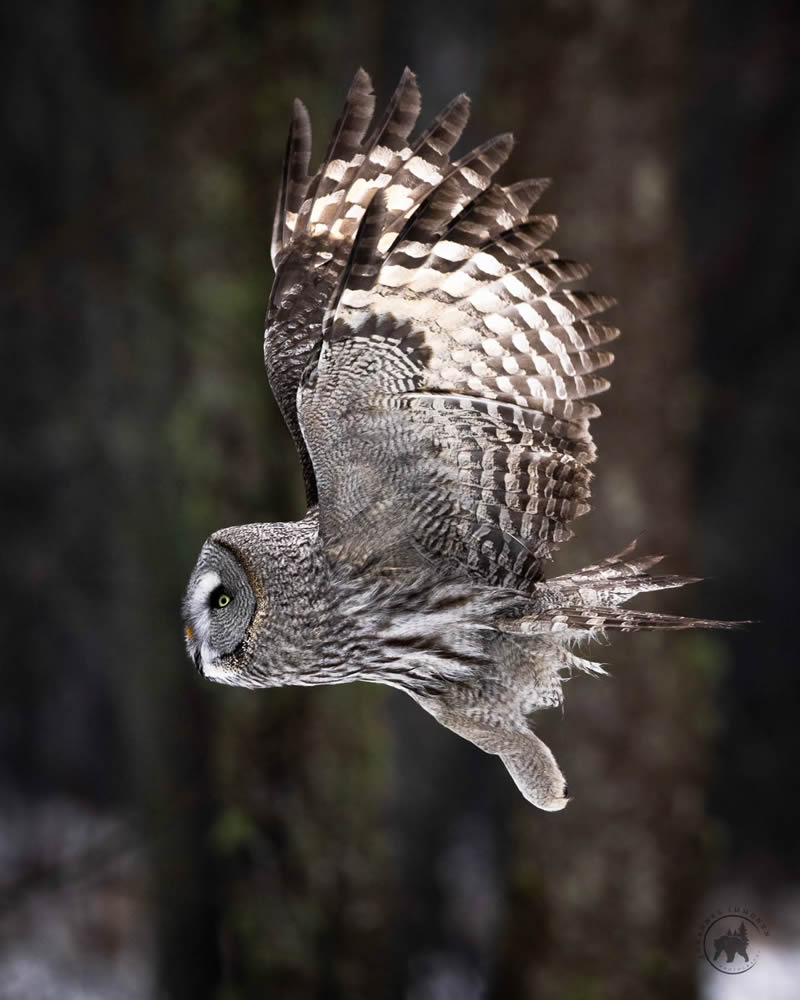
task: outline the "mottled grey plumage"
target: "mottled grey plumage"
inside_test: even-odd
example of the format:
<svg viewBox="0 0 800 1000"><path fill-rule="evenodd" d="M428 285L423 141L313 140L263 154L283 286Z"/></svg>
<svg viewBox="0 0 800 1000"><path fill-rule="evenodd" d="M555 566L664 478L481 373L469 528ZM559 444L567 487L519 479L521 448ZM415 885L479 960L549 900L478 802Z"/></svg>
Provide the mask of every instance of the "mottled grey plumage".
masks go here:
<svg viewBox="0 0 800 1000"><path fill-rule="evenodd" d="M184 609L188 649L202 674L215 680L250 687L369 680L402 688L443 724L503 760L525 798L546 810L567 804L565 781L549 749L531 732L529 713L562 703L561 680L574 669L601 673L603 669L573 653L574 642L610 630L713 627L723 623L631 611L618 607L639 592L683 585L687 578L649 574L658 557L633 558L631 549L583 571L543 582L543 566L557 545L571 536L570 521L588 510L592 442L588 422L599 410L587 399L609 386L597 373L614 359L605 347L619 331L592 321L612 300L565 287L588 271L543 246L556 227L555 217L532 213L546 182L538 179L502 187L491 180L512 149L511 135L500 135L455 162L449 157L467 121L468 100L460 95L414 142L409 139L421 106L415 76L406 70L384 116L368 135L375 104L369 77L359 70L318 173L308 176L311 136L308 112L296 101L273 232L272 257L276 272L266 323L265 358L268 378L301 457L310 512L298 523L246 525L219 531L204 545L189 584Z"/></svg>

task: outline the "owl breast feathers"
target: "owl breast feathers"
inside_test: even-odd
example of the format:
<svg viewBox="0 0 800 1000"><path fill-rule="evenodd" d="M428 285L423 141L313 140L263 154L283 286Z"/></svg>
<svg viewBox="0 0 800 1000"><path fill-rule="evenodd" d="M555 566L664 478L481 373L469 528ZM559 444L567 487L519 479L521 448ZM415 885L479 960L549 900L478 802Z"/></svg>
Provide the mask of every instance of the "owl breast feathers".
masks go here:
<svg viewBox="0 0 800 1000"><path fill-rule="evenodd" d="M600 373L614 360L607 347L619 331L595 320L613 301L570 286L589 270L544 246L556 227L555 217L534 211L547 182L533 179L502 187L492 179L512 150L512 136L501 134L455 160L451 154L467 122L469 101L461 94L423 131L411 139L421 104L416 78L406 69L384 114L372 125L375 102L368 74L357 72L320 168L309 175L311 132L307 109L295 101L272 237L274 281L266 322L264 352L268 379L301 458L308 504L306 517L297 523L245 525L216 532L203 546L183 603L187 647L200 672L212 679L247 687L374 681L401 688L443 724L502 760L525 798L545 810L561 809L568 801L565 781L548 747L531 731L530 712L562 703L561 681L573 668L602 673L601 667L574 654L575 641L610 630L724 627L724 623L631 611L620 606L639 592L683 585L688 578L650 574L659 557L635 558L631 549L579 572L544 581L544 568L556 547L571 536L571 521L589 509L590 464L595 456L589 421L600 412L590 398L609 387Z"/></svg>

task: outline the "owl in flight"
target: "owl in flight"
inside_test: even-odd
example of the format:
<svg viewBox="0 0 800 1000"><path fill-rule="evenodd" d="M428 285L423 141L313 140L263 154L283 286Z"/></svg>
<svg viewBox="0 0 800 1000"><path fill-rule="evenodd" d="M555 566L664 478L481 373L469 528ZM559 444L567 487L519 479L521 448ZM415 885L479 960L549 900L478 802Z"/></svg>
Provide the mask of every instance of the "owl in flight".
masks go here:
<svg viewBox="0 0 800 1000"><path fill-rule="evenodd" d="M382 117L371 127L375 101L370 79L362 69L356 75L320 168L310 175L311 130L307 109L295 101L272 236L274 280L266 321L264 352L268 380L300 456L309 512L297 523L243 525L218 531L203 545L183 603L188 654L205 678L250 688L374 681L402 689L447 728L501 758L525 799L544 810L560 810L568 801L567 785L551 751L532 731L529 714L562 703L562 681L575 669L602 674L602 667L575 654L575 643L610 630L710 628L722 623L624 609L620 606L638 593L683 585L688 578L649 574L659 557L637 558L631 549L577 572L544 580L544 568L556 547L571 536L570 521L588 511L590 464L596 457L588 422L600 412L590 398L609 387L599 372L614 360L607 347L619 331L594 320L613 300L570 287L589 270L546 247L557 220L534 209L548 182L530 179L503 187L492 179L512 151L512 135L499 135L458 159L450 157L468 119L469 100L459 95L414 139L421 99L414 74L406 70Z"/></svg>

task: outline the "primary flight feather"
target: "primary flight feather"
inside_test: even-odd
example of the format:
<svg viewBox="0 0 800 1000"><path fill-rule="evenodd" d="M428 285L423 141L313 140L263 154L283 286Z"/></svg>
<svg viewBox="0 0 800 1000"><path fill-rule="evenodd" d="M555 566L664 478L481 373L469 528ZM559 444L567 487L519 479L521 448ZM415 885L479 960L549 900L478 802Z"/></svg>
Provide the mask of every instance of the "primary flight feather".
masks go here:
<svg viewBox="0 0 800 1000"><path fill-rule="evenodd" d="M596 457L588 422L600 412L590 398L609 386L599 373L614 360L607 347L619 331L594 320L613 300L569 287L589 270L545 247L557 220L534 209L548 182L534 179L502 187L492 180L512 150L512 136L502 134L456 160L451 155L468 119L469 100L461 94L413 139L421 99L414 74L406 69L384 114L371 128L375 101L369 76L358 70L318 172L310 176L311 129L307 110L295 101L273 230L272 259L276 274L267 315L264 348L267 377L300 455L309 510L302 522L237 526L214 533L202 548L183 603L187 646L198 669L208 678L246 687L376 681L403 689L444 725L502 759L524 797L544 810L560 809L568 802L566 783L550 750L531 730L530 713L562 702L561 680L574 668L601 673L601 667L574 654L575 641L610 630L716 627L724 623L627 610L619 606L640 592L684 585L689 578L651 575L657 557L635 558L631 549L579 572L545 581L543 568L557 546L571 536L570 521L589 510L589 465Z"/></svg>

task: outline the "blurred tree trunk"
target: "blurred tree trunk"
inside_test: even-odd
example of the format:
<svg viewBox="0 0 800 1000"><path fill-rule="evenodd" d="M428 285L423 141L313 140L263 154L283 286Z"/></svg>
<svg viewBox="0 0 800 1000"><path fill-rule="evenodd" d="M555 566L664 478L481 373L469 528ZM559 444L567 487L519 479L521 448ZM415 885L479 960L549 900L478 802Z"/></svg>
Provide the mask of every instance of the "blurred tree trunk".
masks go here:
<svg viewBox="0 0 800 1000"><path fill-rule="evenodd" d="M469 139L513 127L521 144L505 178L547 174L557 181L541 210L561 212L559 250L595 265L595 288L619 295L618 321L625 334L596 433L600 450L594 514L580 523L564 565L606 556L646 529L642 549L669 551L674 568L694 571L687 473L695 407L683 242L675 193L686 40L686 5L552 4L533 15L512 4L446 4L428 19L420 0L379 14L361 0L350 6L350 22L322 0L299 4L117 5L114 12L75 0L5 13L26 42L11 62L13 142L3 165L11 192L2 252L8 278L3 403L22 428L12 440L13 519L23 528L7 548L24 609L3 635L8 662L23 664L6 687L4 749L25 779L131 806L150 850L161 987L166 997L284 998L481 996L489 982L496 997L685 997L691 995L691 923L705 832L702 799L712 644L691 638L626 637L601 654L613 667L614 680L577 679L568 687L565 714L539 723L567 772L576 800L562 815L540 814L518 797L500 763L444 731L400 695L364 685L312 691L228 692L194 678L180 643L179 599L201 541L222 524L297 516L302 511L297 462L265 383L259 354L268 280L268 235L291 99L301 94L312 107L318 155L356 64L373 69L384 99L405 61L420 71L428 119L438 103L467 88L477 108ZM666 595L658 607L690 610L680 595Z"/></svg>
<svg viewBox="0 0 800 1000"><path fill-rule="evenodd" d="M201 836L214 802L209 793L203 701L187 672L177 675L168 668L176 650L162 626L161 601L175 610L174 518L162 507L164 475L158 446L177 382L172 295L152 279L166 270L163 178L151 161L157 154L158 120L145 114L149 92L161 70L147 23L132 5L120 5L111 19L103 6L69 1L9 9L6 15L14 42L9 70L4 192L10 195L4 230L4 349L14 356L3 368L5 404L11 405L16 505L10 555L16 567L22 613L3 648L20 667L4 700L15 717L10 756L25 760L14 776L22 797L72 796L140 816L139 829L152 849L154 912L165 983L170 997L210 997L218 974L213 860ZM183 795L188 772L197 794ZM190 717L194 726L176 726L174 719Z"/></svg>
<svg viewBox="0 0 800 1000"><path fill-rule="evenodd" d="M284 996L352 995L379 978L380 951L369 946L382 919L380 826L374 812L382 771L379 691L231 695L194 677L182 647L178 605L202 539L225 523L296 516L302 512L296 460L267 388L261 361L261 325L269 282L268 237L291 101L297 92L319 101L328 123L347 79L329 96L321 80L338 53L336 19L319 3L186 8L177 4L107 8L76 0L4 12L15 43L4 110L11 138L3 166L9 194L4 233L4 392L14 501L8 512L18 531L6 552L16 567L21 613L4 635L8 661L21 664L5 691L4 755L23 794L76 794L131 812L151 860L150 917L155 928L159 987L170 1000L228 995L261 997L274 988ZM292 73L271 74L271 66L292 64Z"/></svg>
<svg viewBox="0 0 800 1000"><path fill-rule="evenodd" d="M695 38L684 191L686 212L697 234L690 247L701 372L705 382L705 435L698 440L696 469L701 491L702 540L708 575L715 579L713 615L752 618L758 625L726 639L732 661L719 689L723 716L712 791L714 811L729 832L726 878L737 881L742 870L764 890L784 894L788 879L800 880L796 832L800 819L798 799L784 794L800 754L800 731L796 723L797 668L795 651L796 554L800 548L800 483L794 458L800 451L800 432L796 416L796 373L800 365L800 341L796 314L797 262L800 258L800 194L796 180L800 167L800 6L775 0L758 4L739 1L722 7L705 0L694 9Z"/></svg>
<svg viewBox="0 0 800 1000"><path fill-rule="evenodd" d="M551 6L534 20L521 19L513 5L503 9L504 33L486 93L503 95L493 106L497 126L513 126L520 141L514 169L555 178L542 210L558 210L561 226L555 242L562 254L593 264L592 286L621 300L609 320L622 328L610 394L599 400L604 416L595 424L600 457L593 491L595 512L582 522L558 564L573 567L614 553L642 532L641 551L670 553L670 566L689 573L699 568L692 537L692 497L688 476L697 403L693 381L685 246L677 190L686 66L687 4L676 2L657 6L587 3ZM704 837L703 779L709 746L711 674L705 666L708 638L654 635L626 636L588 655L611 664L612 679L578 678L567 686L564 717L543 719L539 727L563 765L576 800L562 815L542 816L516 801L508 928L496 996L689 997L693 990L692 911L702 884ZM650 606L687 611L690 596L662 594Z"/></svg>
<svg viewBox="0 0 800 1000"><path fill-rule="evenodd" d="M142 621L140 653L151 661L132 702L142 708L132 727L146 802L154 802L158 908L164 929L162 979L170 997L217 995L258 998L275 993L287 998L358 995L379 983L384 913L381 830L377 811L383 779L381 696L375 689L308 691L231 692L197 681L181 647L177 601L203 538L225 524L298 517L303 511L296 456L267 388L261 357L262 321L269 285L268 241L291 100L303 93L329 123L347 79L339 80L335 96L322 83L338 53L335 19L320 2L263 6L245 4L226 13L200 11L187 21L179 8L167 7L161 23L167 50L157 98L149 108L166 143L159 152L164 215L155 226L150 265L165 298L166 336L145 338L146 364L171 364L164 411L152 413L143 438L153 446L148 475L132 493L131 588L138 591L151 571L158 578L159 621L171 619L172 632L153 640ZM203 945L218 968L203 981L193 974L198 949L191 938L192 912L206 899L214 938ZM159 483L158 520L144 524L152 483ZM166 554L167 573L140 557L143 537L150 552ZM190 871L185 858L202 857L205 869ZM292 66L291 73L271 74L271 65Z"/></svg>

